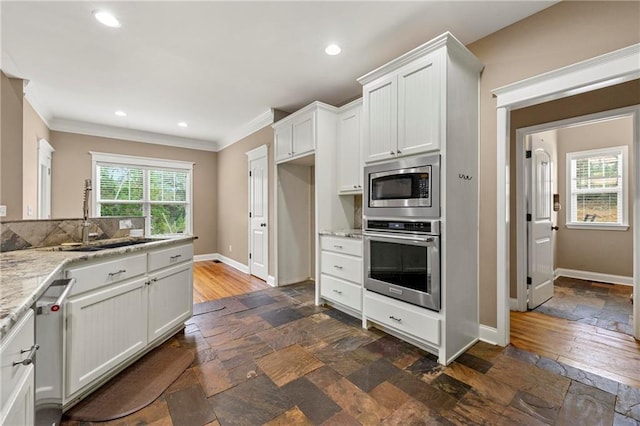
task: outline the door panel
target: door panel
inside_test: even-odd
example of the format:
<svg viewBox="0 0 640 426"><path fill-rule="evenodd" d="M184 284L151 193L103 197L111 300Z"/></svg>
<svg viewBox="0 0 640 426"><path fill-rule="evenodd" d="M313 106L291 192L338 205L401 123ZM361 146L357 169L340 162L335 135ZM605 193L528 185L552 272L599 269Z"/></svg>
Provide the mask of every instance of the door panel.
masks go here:
<svg viewBox="0 0 640 426"><path fill-rule="evenodd" d="M249 185L250 203L249 207L251 216L250 221L250 244L249 248L250 252L249 265L251 274L266 281L268 276L268 166L267 155L250 160L249 164L250 172Z"/></svg>
<svg viewBox="0 0 640 426"><path fill-rule="evenodd" d="M528 305L531 310L553 297L553 284L554 274L553 270L552 205L552 193L554 174L552 157L548 149L543 146L543 141L538 141L534 138L532 144L532 152L530 200L531 221L529 225L529 268L528 275L531 279Z"/></svg>

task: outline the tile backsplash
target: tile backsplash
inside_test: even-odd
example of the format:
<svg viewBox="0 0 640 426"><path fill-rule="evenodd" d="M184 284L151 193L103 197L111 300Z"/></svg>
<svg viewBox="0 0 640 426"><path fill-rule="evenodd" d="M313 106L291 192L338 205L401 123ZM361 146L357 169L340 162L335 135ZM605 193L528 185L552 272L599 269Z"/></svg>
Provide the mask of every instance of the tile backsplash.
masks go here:
<svg viewBox="0 0 640 426"><path fill-rule="evenodd" d="M1 240L0 251L4 252L32 248L55 246L65 243L82 241L82 229L83 219L55 219L51 220L36 220L10 221L0 223L0 236ZM129 236L130 229L120 229L120 220L130 220L134 229L145 229L145 217L100 217L88 219L90 223L89 232L96 235L90 239L99 240Z"/></svg>
<svg viewBox="0 0 640 426"><path fill-rule="evenodd" d="M354 198L354 229L362 229L362 202L363 196L361 195L355 195Z"/></svg>

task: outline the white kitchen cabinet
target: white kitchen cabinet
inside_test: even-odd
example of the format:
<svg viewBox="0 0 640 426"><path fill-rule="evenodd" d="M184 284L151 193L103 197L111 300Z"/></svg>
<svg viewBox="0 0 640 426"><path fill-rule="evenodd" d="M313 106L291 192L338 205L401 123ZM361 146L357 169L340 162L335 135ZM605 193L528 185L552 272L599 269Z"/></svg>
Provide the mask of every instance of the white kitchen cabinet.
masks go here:
<svg viewBox="0 0 640 426"><path fill-rule="evenodd" d="M33 310L28 310L5 337L0 345L0 425L27 425L34 424L35 372L33 362L23 366L22 361L28 357L35 343L35 330Z"/></svg>
<svg viewBox="0 0 640 426"><path fill-rule="evenodd" d="M315 110L301 110L282 120L274 126L275 132L275 159L277 163L305 156L314 152L316 139L315 131L316 121Z"/></svg>
<svg viewBox="0 0 640 426"><path fill-rule="evenodd" d="M65 396L70 397L106 374L145 348L147 344L147 277L141 277L70 298L66 304L66 336L65 377Z"/></svg>
<svg viewBox="0 0 640 426"><path fill-rule="evenodd" d="M337 152L338 174L338 192L341 194L355 194L362 193L363 183L363 168L361 148L361 122L362 100L360 99L341 108L338 115L337 130Z"/></svg>
<svg viewBox="0 0 640 426"><path fill-rule="evenodd" d="M193 306L193 269L192 262L168 268L150 275L148 289L148 322L147 339L150 344L165 335L191 317Z"/></svg>
<svg viewBox="0 0 640 426"><path fill-rule="evenodd" d="M320 295L324 300L334 303L335 307L340 308L346 312L359 318L362 310L363 265L362 260L362 239L322 235L320 239L321 254L320 259L321 263L320 268Z"/></svg>
<svg viewBox="0 0 640 426"><path fill-rule="evenodd" d="M369 74L358 80L363 83L363 120L365 124L365 162L373 162L398 157L407 156L439 149L441 144L441 120L444 103L443 96L446 92L443 87L445 81L441 71L445 56L443 50L438 50L425 56L419 57L399 68L380 76L376 73L372 81Z"/></svg>

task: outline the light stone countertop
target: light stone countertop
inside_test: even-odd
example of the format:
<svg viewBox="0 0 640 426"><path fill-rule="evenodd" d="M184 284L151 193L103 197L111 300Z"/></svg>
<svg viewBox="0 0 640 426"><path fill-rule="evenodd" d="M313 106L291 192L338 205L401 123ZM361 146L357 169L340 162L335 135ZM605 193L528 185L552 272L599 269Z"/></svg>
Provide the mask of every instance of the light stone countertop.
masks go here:
<svg viewBox="0 0 640 426"><path fill-rule="evenodd" d="M70 265L92 260L112 257L128 253L157 248L192 241L198 237L190 236L169 238L145 243L98 251L84 252L65 251L57 247L52 247L12 251L0 253L0 338L4 337L25 312L43 295L53 280L65 269Z"/></svg>
<svg viewBox="0 0 640 426"><path fill-rule="evenodd" d="M362 239L362 229L342 229L340 230L323 230L319 232L319 235L323 235L343 237L357 239Z"/></svg>

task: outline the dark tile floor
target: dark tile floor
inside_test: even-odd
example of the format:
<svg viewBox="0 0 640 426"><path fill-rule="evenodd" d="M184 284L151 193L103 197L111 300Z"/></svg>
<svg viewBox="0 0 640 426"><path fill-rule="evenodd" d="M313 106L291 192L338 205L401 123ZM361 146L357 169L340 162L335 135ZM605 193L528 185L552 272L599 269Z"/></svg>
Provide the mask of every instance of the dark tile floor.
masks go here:
<svg viewBox="0 0 640 426"><path fill-rule="evenodd" d="M541 313L584 323L610 330L632 335L632 304L630 298L632 291L632 286L615 285L564 277L558 277L554 283L554 297L533 310Z"/></svg>
<svg viewBox="0 0 640 426"><path fill-rule="evenodd" d="M234 297L199 305L186 328L165 344L192 349L196 355L193 365L152 404L141 411L107 424L226 425L382 425L471 424L502 425L640 425L640 389L630 387L509 346L505 349L480 342L446 368L438 364L434 356L377 330L362 330L359 321L332 309L313 305L313 287L307 284L266 290L242 297Z"/></svg>

